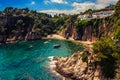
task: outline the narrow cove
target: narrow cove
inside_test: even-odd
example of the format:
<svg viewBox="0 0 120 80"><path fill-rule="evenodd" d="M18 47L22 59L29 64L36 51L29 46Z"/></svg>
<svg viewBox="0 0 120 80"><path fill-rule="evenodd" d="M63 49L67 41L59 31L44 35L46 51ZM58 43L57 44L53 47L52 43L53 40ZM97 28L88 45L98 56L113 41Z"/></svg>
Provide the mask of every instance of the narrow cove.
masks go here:
<svg viewBox="0 0 120 80"><path fill-rule="evenodd" d="M60 80L59 77L58 77L54 75L49 72L48 64L49 62L48 57L52 56L61 57L66 57L71 55L75 52L84 50L83 49L83 45L82 47L79 43L71 42L72 41L58 40L53 39L51 40L46 39L44 40L36 41L32 41L24 42L22 41L17 43L9 44L1 44L0 47L0 79L3 80ZM56 44L60 44L61 46L58 48L54 48L54 46L52 46ZM46 43L44 42L49 41Z"/></svg>

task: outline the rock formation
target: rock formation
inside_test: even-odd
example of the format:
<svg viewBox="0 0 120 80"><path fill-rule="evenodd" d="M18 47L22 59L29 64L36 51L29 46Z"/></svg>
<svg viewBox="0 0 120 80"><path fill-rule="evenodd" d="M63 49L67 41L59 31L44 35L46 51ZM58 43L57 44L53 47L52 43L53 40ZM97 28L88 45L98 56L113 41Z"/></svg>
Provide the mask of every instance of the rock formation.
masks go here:
<svg viewBox="0 0 120 80"><path fill-rule="evenodd" d="M65 77L66 77L66 80L68 79L71 80L107 80L109 79L105 79L103 75L102 76L102 71L100 66L98 65L96 66L95 62L96 60L95 55L91 55L93 54L88 51L86 50L83 52L74 53L72 56L65 58L61 58L57 60L59 61L57 61L55 70L59 73Z"/></svg>
<svg viewBox="0 0 120 80"><path fill-rule="evenodd" d="M60 35L66 38L66 39L71 38L72 38L76 40L77 38L77 40L90 41L94 41L99 40L99 38L103 35L110 35L113 31L114 30L110 27L109 26L109 21L108 20L110 19L105 18L107 19L95 20L96 19L89 21L88 20L88 24L82 26L78 26L82 28L79 30L77 29L74 22L71 22L66 25L68 26L64 26L66 27L61 31ZM96 24L95 22L96 20Z"/></svg>
<svg viewBox="0 0 120 80"><path fill-rule="evenodd" d="M41 35L35 34L37 33L30 32L25 36L25 40L37 40L41 39Z"/></svg>
<svg viewBox="0 0 120 80"><path fill-rule="evenodd" d="M72 22L70 23L66 26L65 25L65 30L64 28L60 34L62 36L66 38L67 40L69 37L75 37L76 34L74 34L74 29L75 31L74 24ZM75 36L73 36L73 35L74 35Z"/></svg>

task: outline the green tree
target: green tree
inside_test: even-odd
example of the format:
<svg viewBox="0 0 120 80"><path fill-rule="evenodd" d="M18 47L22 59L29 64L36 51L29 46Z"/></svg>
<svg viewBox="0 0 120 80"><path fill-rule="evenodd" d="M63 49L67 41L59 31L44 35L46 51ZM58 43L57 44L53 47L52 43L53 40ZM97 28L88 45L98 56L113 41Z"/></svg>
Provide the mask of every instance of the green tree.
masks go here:
<svg viewBox="0 0 120 80"><path fill-rule="evenodd" d="M115 6L115 17L116 15L119 19L120 17L120 0L119 0Z"/></svg>
<svg viewBox="0 0 120 80"><path fill-rule="evenodd" d="M22 10L24 13L28 13L30 10L28 8L24 8Z"/></svg>
<svg viewBox="0 0 120 80"><path fill-rule="evenodd" d="M112 55L116 54L116 49L115 42L109 37L103 37L100 39L101 40L93 44L93 50L96 55L97 53L98 60L99 58L98 64L102 67L103 75L108 78L114 78L115 74L116 64L116 58Z"/></svg>
<svg viewBox="0 0 120 80"><path fill-rule="evenodd" d="M99 42L98 40L97 42L93 44L93 49L94 53L103 55L103 56L99 56L99 57L103 57L104 56L104 57L108 55L112 55L115 51L115 44L113 40L111 38L107 37L102 37Z"/></svg>
<svg viewBox="0 0 120 80"><path fill-rule="evenodd" d="M3 12L7 13L11 13L13 11L13 7L8 7L6 8L5 8Z"/></svg>
<svg viewBox="0 0 120 80"><path fill-rule="evenodd" d="M15 15L19 15L23 12L19 9L16 9L15 11Z"/></svg>

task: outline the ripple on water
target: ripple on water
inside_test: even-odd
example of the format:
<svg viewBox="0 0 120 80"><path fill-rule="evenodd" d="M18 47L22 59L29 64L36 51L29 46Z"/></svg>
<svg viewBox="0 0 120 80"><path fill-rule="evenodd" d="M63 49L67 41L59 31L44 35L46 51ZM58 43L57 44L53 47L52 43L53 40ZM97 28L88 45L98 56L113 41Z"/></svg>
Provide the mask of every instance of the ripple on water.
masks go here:
<svg viewBox="0 0 120 80"><path fill-rule="evenodd" d="M69 41L53 40L49 41L49 43L45 44L44 42L49 40L42 40L38 41L34 41L22 42L22 41L17 43L9 44L1 44L0 47L0 80L60 80L60 78L59 77L54 75L49 72L49 68L50 66L48 66L49 61L53 59L53 56L64 57L66 57L72 55L72 53L82 49L84 48L79 45L78 45L75 43ZM59 44L62 46L56 49L52 46L55 44ZM51 64L51 67L55 67L54 63L49 63ZM29 46L33 45L32 46L32 47Z"/></svg>

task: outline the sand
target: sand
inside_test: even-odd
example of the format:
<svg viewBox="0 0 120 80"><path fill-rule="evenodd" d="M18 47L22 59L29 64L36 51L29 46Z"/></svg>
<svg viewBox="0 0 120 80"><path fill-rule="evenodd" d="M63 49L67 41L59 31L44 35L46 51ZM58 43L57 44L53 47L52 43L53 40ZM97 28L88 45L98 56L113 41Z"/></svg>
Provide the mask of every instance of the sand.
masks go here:
<svg viewBox="0 0 120 80"><path fill-rule="evenodd" d="M95 42L87 41L74 40L73 38L72 38L67 39L69 40L74 42L78 42L82 44L86 47L88 48L92 48L93 46L91 45ZM66 38L65 38L62 36L55 34L51 34L53 35L48 35L47 38L54 39L66 40Z"/></svg>

